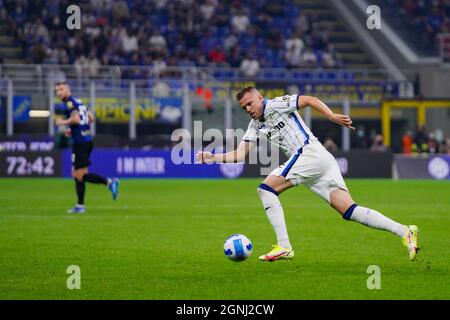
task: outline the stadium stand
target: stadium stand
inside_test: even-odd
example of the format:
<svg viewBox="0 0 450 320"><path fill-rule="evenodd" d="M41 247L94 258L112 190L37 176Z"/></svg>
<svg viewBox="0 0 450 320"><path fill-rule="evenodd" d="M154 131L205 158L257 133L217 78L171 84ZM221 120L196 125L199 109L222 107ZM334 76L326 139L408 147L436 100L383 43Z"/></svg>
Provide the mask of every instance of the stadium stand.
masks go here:
<svg viewBox="0 0 450 320"><path fill-rule="evenodd" d="M306 67L337 68L341 67L367 69L376 67L330 10L321 1L301 0L288 0L273 2L252 0L220 2L216 0L194 1L188 0L166 1L79 1L83 12L82 31L69 32L62 31L61 26L67 15L65 11L69 1L42 0L38 1L19 1L3 0L1 19L7 23L0 28L0 55L6 63L65 64L75 64L85 67L93 76L97 73L100 65L128 65L132 66L151 65L161 68L177 66L239 67L248 62L257 72L259 68ZM256 15L251 14L253 10L258 11Z"/></svg>
<svg viewBox="0 0 450 320"><path fill-rule="evenodd" d="M82 11L82 30L69 31L65 26L67 6L71 4L69 0L0 0L0 77L13 80L15 93L28 95L32 91L33 106L44 110L48 105L48 87L54 79L70 79L85 96L90 92L90 81L96 81L99 98L128 94L130 80L137 80L138 92L150 91L161 78L186 79L197 81L264 81L290 83L344 83L355 85L360 81L381 81L376 86L393 87L387 84L391 79L388 68L382 69L372 59L361 39L354 39L355 32L326 1L304 0L257 1L253 0L220 1L216 0L145 0L82 0L77 2ZM435 23L435 35L447 30L449 1L422 1L378 0L373 3L383 4L383 18L394 20L399 8L404 8L397 22L404 26L392 25L397 32L412 43L430 40L428 25ZM202 101L210 87L191 88L202 106L195 116L219 127L224 122L213 114L220 103L211 98ZM367 129L367 142L360 148L369 148L376 134L380 129L378 125L366 123ZM356 111L365 112L365 117L376 105L353 105ZM173 90L180 89L179 82L166 82ZM403 19L407 20L421 30L410 29ZM396 141L400 141L403 130L398 131ZM152 125L151 130L158 132L162 129ZM116 88L120 94L112 93L109 88ZM440 18L432 18L437 9ZM375 112L368 117L374 122ZM26 125L17 124L19 130ZM100 123L100 131L106 132ZM42 123L43 132L47 123ZM403 31L410 35L404 37Z"/></svg>
<svg viewBox="0 0 450 320"><path fill-rule="evenodd" d="M402 38L408 41L419 54L423 56L435 56L439 54L439 35L442 34L450 33L450 0L376 0L371 3L373 3L383 7L383 18L391 24Z"/></svg>

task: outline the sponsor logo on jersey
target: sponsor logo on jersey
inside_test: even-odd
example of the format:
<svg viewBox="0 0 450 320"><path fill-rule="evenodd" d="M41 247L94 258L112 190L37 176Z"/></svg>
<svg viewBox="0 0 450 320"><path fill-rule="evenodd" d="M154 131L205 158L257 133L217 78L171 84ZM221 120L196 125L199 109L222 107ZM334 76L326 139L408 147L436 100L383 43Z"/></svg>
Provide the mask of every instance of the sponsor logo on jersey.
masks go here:
<svg viewBox="0 0 450 320"><path fill-rule="evenodd" d="M285 128L285 123L282 121L281 121L273 127L274 129L280 131L284 126ZM270 131L267 134L268 138L270 138L272 134Z"/></svg>
<svg viewBox="0 0 450 320"><path fill-rule="evenodd" d="M274 127L275 129L280 130L285 126L284 122L282 121L281 121L276 125Z"/></svg>

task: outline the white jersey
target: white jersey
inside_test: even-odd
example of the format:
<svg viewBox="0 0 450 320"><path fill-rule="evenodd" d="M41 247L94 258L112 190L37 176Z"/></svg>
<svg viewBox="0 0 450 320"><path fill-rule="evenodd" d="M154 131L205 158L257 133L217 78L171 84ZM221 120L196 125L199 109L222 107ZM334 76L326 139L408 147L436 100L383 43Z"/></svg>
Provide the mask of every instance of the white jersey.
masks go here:
<svg viewBox="0 0 450 320"><path fill-rule="evenodd" d="M298 95L285 95L287 96L278 97L271 100L263 100L263 115L261 120L251 120L247 130L243 138L244 141L252 142L256 142L261 134L265 135L270 142L279 146L288 158L299 151L305 145L318 140L306 125L298 112Z"/></svg>

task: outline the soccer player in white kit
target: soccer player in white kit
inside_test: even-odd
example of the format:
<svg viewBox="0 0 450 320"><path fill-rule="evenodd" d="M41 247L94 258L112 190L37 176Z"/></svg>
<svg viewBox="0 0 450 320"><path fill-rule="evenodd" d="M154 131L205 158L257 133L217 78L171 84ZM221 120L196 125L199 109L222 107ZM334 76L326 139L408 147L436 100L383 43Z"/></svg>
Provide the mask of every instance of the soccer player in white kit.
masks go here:
<svg viewBox="0 0 450 320"><path fill-rule="evenodd" d="M258 258L262 261L274 261L280 259L293 259L294 251L290 243L284 217L284 211L277 195L292 187L303 184L327 202L342 215L344 219L355 221L370 227L391 232L401 238L403 244L408 248L410 260L414 260L418 250L417 238L419 233L418 227L414 225L403 225L388 218L375 210L358 205L354 202L344 181L334 157L326 150L306 125L300 116L297 110L309 106L324 114L329 120L346 127L351 128L352 121L349 116L334 113L321 101L315 97L299 95L288 95L269 100L263 98L255 87L245 87L236 96L242 109L246 111L252 119L244 136L237 149L227 153L217 154L201 151L197 153L196 158L198 162L208 163L219 162L236 162L244 160L247 154L256 144L259 135L265 135L270 142L277 144L289 158L285 163L271 173L259 186L257 190L267 216L274 229L277 239L277 243L270 252Z"/></svg>

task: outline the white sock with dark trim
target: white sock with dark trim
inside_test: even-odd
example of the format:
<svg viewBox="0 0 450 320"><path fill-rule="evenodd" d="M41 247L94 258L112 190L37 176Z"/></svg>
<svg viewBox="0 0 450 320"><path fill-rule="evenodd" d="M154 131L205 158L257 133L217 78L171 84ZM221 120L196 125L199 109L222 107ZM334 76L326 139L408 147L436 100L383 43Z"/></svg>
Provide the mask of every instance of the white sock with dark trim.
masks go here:
<svg viewBox="0 0 450 320"><path fill-rule="evenodd" d="M273 227L276 234L278 244L283 247L287 249L292 249L289 239L285 222L284 214L282 206L279 200L278 195L272 188L265 184L261 184L258 188L257 191L265 210L268 218Z"/></svg>
<svg viewBox="0 0 450 320"><path fill-rule="evenodd" d="M344 219L358 222L362 224L376 229L388 231L399 236L399 237L403 237L408 229L408 227L392 220L375 210L356 205L352 205L347 211L344 215Z"/></svg>

